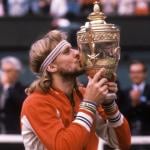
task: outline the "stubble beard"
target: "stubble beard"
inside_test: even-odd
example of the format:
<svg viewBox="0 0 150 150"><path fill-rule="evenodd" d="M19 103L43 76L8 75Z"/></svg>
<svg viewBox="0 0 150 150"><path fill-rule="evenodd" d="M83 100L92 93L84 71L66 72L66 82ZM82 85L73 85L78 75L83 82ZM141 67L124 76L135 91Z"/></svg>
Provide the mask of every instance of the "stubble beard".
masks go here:
<svg viewBox="0 0 150 150"><path fill-rule="evenodd" d="M83 69L76 71L72 71L60 70L60 75L64 77L65 78L69 78L67 77L72 78L76 78L76 77L85 73L85 69Z"/></svg>

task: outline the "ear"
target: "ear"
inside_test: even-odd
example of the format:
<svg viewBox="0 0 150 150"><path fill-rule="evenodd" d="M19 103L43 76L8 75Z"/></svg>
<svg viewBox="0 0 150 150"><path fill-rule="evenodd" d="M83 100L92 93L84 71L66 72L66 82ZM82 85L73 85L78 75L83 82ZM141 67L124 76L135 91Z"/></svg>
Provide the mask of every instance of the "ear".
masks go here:
<svg viewBox="0 0 150 150"><path fill-rule="evenodd" d="M53 72L52 73L57 71L57 65L53 63L51 64L49 64L47 68L48 73L49 72Z"/></svg>

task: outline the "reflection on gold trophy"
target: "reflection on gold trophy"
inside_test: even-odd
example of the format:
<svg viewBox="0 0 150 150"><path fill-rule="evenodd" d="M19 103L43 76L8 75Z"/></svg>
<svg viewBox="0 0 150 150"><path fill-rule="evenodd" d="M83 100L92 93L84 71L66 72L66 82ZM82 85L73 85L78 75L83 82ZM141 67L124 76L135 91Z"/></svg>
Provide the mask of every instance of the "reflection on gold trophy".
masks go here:
<svg viewBox="0 0 150 150"><path fill-rule="evenodd" d="M108 80L113 81L114 79L114 75L116 71L120 57L120 49L119 45L120 41L120 32L118 28L113 24L106 23L105 18L106 18L104 14L100 9L100 2L95 1L97 2L94 3L94 8L92 13L88 16L89 21L84 24L86 25L82 26L81 25L80 31L77 32L77 40L78 46L80 49L82 53L84 63L87 75L91 77L93 77L96 72L101 68L105 68L105 73L103 76L107 78Z"/></svg>

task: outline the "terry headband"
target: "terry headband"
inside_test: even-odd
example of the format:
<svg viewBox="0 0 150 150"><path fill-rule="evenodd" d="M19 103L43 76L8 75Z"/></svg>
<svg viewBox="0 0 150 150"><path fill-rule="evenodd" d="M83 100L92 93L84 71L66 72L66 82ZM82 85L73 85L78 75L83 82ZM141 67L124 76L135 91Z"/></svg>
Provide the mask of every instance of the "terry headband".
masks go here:
<svg viewBox="0 0 150 150"><path fill-rule="evenodd" d="M56 57L66 48L69 46L71 46L70 43L65 40L62 40L49 54L45 59L41 65L40 70L40 72L42 72L46 70L49 64L53 62Z"/></svg>

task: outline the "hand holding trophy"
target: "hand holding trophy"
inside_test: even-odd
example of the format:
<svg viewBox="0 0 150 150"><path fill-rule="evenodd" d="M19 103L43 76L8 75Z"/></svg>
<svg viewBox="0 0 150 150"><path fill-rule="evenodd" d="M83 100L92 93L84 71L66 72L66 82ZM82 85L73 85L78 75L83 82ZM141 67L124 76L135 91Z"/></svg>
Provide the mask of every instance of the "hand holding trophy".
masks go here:
<svg viewBox="0 0 150 150"><path fill-rule="evenodd" d="M101 77L107 78L109 82L114 82L116 79L116 71L120 57L120 48L119 44L120 42L120 31L114 24L110 24L106 23L105 18L106 18L104 14L100 9L100 3L96 1L94 4L94 9L92 13L88 15L89 22L86 22L84 26L81 26L80 31L77 32L77 40L78 46L81 51L84 65L85 65L86 74L92 78L101 68L104 68L105 70ZM111 90L110 90L106 97L106 99L116 99L116 94L111 92Z"/></svg>

